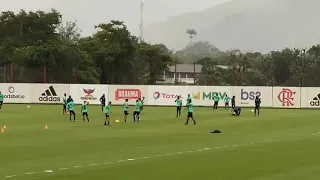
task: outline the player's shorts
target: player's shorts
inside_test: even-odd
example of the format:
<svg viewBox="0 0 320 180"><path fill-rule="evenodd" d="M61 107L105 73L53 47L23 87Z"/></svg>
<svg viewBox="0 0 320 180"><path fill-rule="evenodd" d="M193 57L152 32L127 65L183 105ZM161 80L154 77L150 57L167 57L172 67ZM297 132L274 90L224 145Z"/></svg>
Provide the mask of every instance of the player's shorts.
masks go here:
<svg viewBox="0 0 320 180"><path fill-rule="evenodd" d="M226 104L225 102L225 106L229 106L229 105L228 101Z"/></svg>
<svg viewBox="0 0 320 180"><path fill-rule="evenodd" d="M110 115L107 113L105 113L106 118L108 118Z"/></svg>
<svg viewBox="0 0 320 180"><path fill-rule="evenodd" d="M188 117L193 118L193 112L188 112L188 113L187 117L190 118Z"/></svg>
<svg viewBox="0 0 320 180"><path fill-rule="evenodd" d="M128 111L124 111L124 114L125 116L129 115Z"/></svg>
<svg viewBox="0 0 320 180"><path fill-rule="evenodd" d="M75 115L75 111L73 110L69 110L69 113Z"/></svg>
<svg viewBox="0 0 320 180"><path fill-rule="evenodd" d="M218 101L215 101L214 104L216 107L218 105Z"/></svg>
<svg viewBox="0 0 320 180"><path fill-rule="evenodd" d="M84 116L88 116L88 112L83 112L82 115Z"/></svg>
<svg viewBox="0 0 320 180"><path fill-rule="evenodd" d="M0 105L3 105L3 101L0 101Z"/></svg>
<svg viewBox="0 0 320 180"><path fill-rule="evenodd" d="M133 115L140 115L140 112L136 111L134 111Z"/></svg>
<svg viewBox="0 0 320 180"><path fill-rule="evenodd" d="M260 106L255 106L255 109L260 109Z"/></svg>
<svg viewBox="0 0 320 180"><path fill-rule="evenodd" d="M179 105L177 108L177 111L181 111L181 107Z"/></svg>
<svg viewBox="0 0 320 180"><path fill-rule="evenodd" d="M105 106L105 103L101 103L102 106Z"/></svg>

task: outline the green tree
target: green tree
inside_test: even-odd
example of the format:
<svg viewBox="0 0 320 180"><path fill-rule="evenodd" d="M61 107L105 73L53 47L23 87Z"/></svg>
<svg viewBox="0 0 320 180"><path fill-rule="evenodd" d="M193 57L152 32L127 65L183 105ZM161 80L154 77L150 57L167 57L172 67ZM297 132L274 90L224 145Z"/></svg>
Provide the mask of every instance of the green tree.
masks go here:
<svg viewBox="0 0 320 180"><path fill-rule="evenodd" d="M188 35L190 42L191 45L193 40L193 39L197 34L197 33L195 29L187 29L186 32L187 36Z"/></svg>

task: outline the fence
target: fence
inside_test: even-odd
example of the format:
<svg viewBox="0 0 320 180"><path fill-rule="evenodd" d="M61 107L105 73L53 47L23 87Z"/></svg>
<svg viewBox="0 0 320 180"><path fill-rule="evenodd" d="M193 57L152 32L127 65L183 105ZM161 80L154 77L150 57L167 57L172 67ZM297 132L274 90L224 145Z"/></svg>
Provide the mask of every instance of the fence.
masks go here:
<svg viewBox="0 0 320 180"><path fill-rule="evenodd" d="M0 90L4 96L4 102L9 103L28 103L61 104L63 94L71 95L76 103L79 104L86 100L93 104L100 104L99 99L102 94L106 94L107 101L112 101L112 104L121 105L125 99L129 99L129 104L134 104L137 98L145 97L145 105L175 106L175 100L177 96L181 96L183 100L190 94L193 99L193 103L197 106L212 106L213 102L213 94L217 93L223 102L226 96L235 96L237 106L245 107L253 107L255 96L260 96L263 107L288 108L318 108L320 105L320 88L316 87L272 87L228 86L158 86L154 85L148 86L115 85L85 84L31 84L9 83L0 83ZM222 101L220 105L224 105Z"/></svg>

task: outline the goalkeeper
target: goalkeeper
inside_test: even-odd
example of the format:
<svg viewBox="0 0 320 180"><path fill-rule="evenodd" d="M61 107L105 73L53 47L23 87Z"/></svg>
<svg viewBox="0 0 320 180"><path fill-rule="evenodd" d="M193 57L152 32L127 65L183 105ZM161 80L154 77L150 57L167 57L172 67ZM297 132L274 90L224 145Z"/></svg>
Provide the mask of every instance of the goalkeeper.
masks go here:
<svg viewBox="0 0 320 180"><path fill-rule="evenodd" d="M239 107L234 107L232 111L229 113L233 116L240 116L241 112L241 108Z"/></svg>

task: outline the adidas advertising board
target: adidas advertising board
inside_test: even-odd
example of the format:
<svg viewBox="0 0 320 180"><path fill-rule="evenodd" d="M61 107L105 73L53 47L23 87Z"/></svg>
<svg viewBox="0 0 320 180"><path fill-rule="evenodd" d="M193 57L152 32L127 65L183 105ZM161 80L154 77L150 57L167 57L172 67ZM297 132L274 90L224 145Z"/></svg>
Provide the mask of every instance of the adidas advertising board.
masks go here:
<svg viewBox="0 0 320 180"><path fill-rule="evenodd" d="M30 101L30 84L24 84L6 83L1 83L0 86L0 90L1 92L4 96L4 102L7 103L29 103Z"/></svg>
<svg viewBox="0 0 320 180"><path fill-rule="evenodd" d="M95 105L101 104L100 101L100 97L105 93L106 103L108 102L109 90L108 92L109 88L108 85L92 84L71 84L70 87L70 94L73 98L74 102L77 104L81 104L85 101L87 101L91 104L97 104Z"/></svg>
<svg viewBox="0 0 320 180"><path fill-rule="evenodd" d="M58 104L62 103L62 98L65 92L68 96L69 95L70 87L70 85L64 84L31 84L31 103L43 103L54 104Z"/></svg>
<svg viewBox="0 0 320 180"><path fill-rule="evenodd" d="M301 108L320 108L320 88L314 87L305 87L301 88Z"/></svg>

